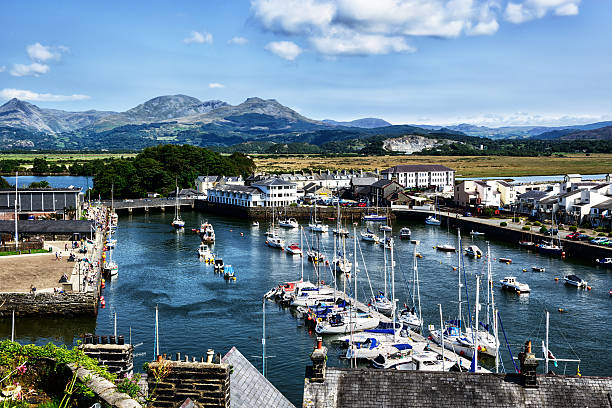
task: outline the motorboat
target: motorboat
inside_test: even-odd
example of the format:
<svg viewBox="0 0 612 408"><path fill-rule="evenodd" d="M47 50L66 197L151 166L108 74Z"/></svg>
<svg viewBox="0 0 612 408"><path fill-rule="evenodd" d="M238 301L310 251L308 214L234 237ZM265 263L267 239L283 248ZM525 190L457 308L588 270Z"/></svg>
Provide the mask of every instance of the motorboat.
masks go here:
<svg viewBox="0 0 612 408"><path fill-rule="evenodd" d="M456 249L453 245L449 244L445 244L441 245L435 246L436 250L444 252L455 252L456 250Z"/></svg>
<svg viewBox="0 0 612 408"><path fill-rule="evenodd" d="M380 239L379 237L368 229L366 232L361 232L360 234L363 241L379 243Z"/></svg>
<svg viewBox="0 0 612 408"><path fill-rule="evenodd" d="M530 248L536 247L534 246L537 245L533 242L528 240L522 240L520 241L519 242L519 246Z"/></svg>
<svg viewBox="0 0 612 408"><path fill-rule="evenodd" d="M425 224L430 225L440 226L441 224L441 220L437 218L433 215L429 216L428 216L425 221Z"/></svg>
<svg viewBox="0 0 612 408"><path fill-rule="evenodd" d="M580 288L586 288L588 284L588 282L575 275L571 274L572 275L566 275L564 278L565 284L568 285L574 286Z"/></svg>
<svg viewBox="0 0 612 408"><path fill-rule="evenodd" d="M214 259L214 270L217 272L223 272L224 270L224 263L222 258L218 257Z"/></svg>
<svg viewBox="0 0 612 408"><path fill-rule="evenodd" d="M365 221L380 222L384 222L387 220L387 216L383 215L375 214L368 214L363 216L363 220Z"/></svg>
<svg viewBox="0 0 612 408"><path fill-rule="evenodd" d="M404 227L400 230L399 237L401 239L410 239L411 237L411 230L409 229L410 228Z"/></svg>
<svg viewBox="0 0 612 408"><path fill-rule="evenodd" d="M267 237L266 243L269 247L274 248L278 248L283 249L285 245L285 241L277 235L273 233Z"/></svg>
<svg viewBox="0 0 612 408"><path fill-rule="evenodd" d="M483 254L481 250L475 245L470 245L464 249L466 255L471 257L474 258L478 258L482 257Z"/></svg>
<svg viewBox="0 0 612 408"><path fill-rule="evenodd" d="M562 247L553 243L552 239L551 241L546 242L536 245L538 252L551 255L562 255L563 251Z"/></svg>
<svg viewBox="0 0 612 408"><path fill-rule="evenodd" d="M315 222L317 223L311 223L310 222L309 227L312 232L327 233L328 231L328 226L319 222Z"/></svg>
<svg viewBox="0 0 612 408"><path fill-rule="evenodd" d="M298 244L297 243L293 243L293 244L287 246L285 249L286 252L291 255L302 255L302 250Z"/></svg>
<svg viewBox="0 0 612 408"><path fill-rule="evenodd" d="M201 243L198 249L198 251L199 259L204 261L207 263L211 262L210 263L214 262L214 256L208 245L204 243Z"/></svg>
<svg viewBox="0 0 612 408"><path fill-rule="evenodd" d="M379 228L380 231L388 232L392 232L392 227L388 225L381 225Z"/></svg>
<svg viewBox="0 0 612 408"><path fill-rule="evenodd" d="M253 227L259 227L259 222L257 221L253 221L251 225Z"/></svg>
<svg viewBox="0 0 612 408"><path fill-rule="evenodd" d="M413 351L413 345L418 345L408 338L403 341L399 340L390 342L384 342L380 341L375 338L370 338L363 343L353 343L348 349L345 355L347 359L353 359L362 360L366 359L370 360L374 359L380 355L389 355L397 353L399 351ZM420 347L423 348L424 344Z"/></svg>
<svg viewBox="0 0 612 408"><path fill-rule="evenodd" d="M599 258L594 261L598 264L598 265L610 267L612 267L612 258Z"/></svg>
<svg viewBox="0 0 612 408"><path fill-rule="evenodd" d="M380 321L379 318L368 313L362 313L353 311L349 311L348 314L342 313L338 313L331 315L327 321L322 321L317 323L315 330L316 334L344 334L368 329L372 329L378 326Z"/></svg>
<svg viewBox="0 0 612 408"><path fill-rule="evenodd" d="M109 238L108 240L107 238L105 245L110 249L114 248L116 245L117 241L118 240Z"/></svg>
<svg viewBox="0 0 612 408"><path fill-rule="evenodd" d="M307 257L309 261L314 262L323 262L325 258L325 254L319 250L311 249L307 251Z"/></svg>
<svg viewBox="0 0 612 408"><path fill-rule="evenodd" d="M499 262L508 264L512 263L512 259L510 258L501 257L499 258L498 259Z"/></svg>
<svg viewBox="0 0 612 408"><path fill-rule="evenodd" d="M539 272L545 272L545 267L533 266L531 267L532 271Z"/></svg>
<svg viewBox="0 0 612 408"><path fill-rule="evenodd" d="M500 280L500 282L502 289L512 291L520 294L525 293L530 293L530 288L528 284L522 283L516 281L516 277L505 277L504 279Z"/></svg>
<svg viewBox="0 0 612 408"><path fill-rule="evenodd" d="M294 218L288 218L280 220L279 221L279 226L285 228L297 228L299 225L296 219Z"/></svg>
<svg viewBox="0 0 612 408"><path fill-rule="evenodd" d="M472 230L470 233L471 236L484 236L485 234L485 233Z"/></svg>
<svg viewBox="0 0 612 408"><path fill-rule="evenodd" d="M209 244L214 244L215 240L215 234L213 226L207 222L201 224L199 231L200 239L201 237L202 242Z"/></svg>
<svg viewBox="0 0 612 408"><path fill-rule="evenodd" d="M230 265L225 265L224 270L224 279L230 281L236 281L237 278L233 267Z"/></svg>

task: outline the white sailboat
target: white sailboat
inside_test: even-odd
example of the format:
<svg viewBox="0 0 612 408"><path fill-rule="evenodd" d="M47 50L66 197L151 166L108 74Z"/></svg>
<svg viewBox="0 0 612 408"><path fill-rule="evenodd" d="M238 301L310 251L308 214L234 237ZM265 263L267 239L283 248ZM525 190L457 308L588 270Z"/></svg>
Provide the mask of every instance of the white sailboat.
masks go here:
<svg viewBox="0 0 612 408"><path fill-rule="evenodd" d="M279 220L279 226L283 228L297 228L299 225L296 219L294 218L287 218Z"/></svg>
<svg viewBox="0 0 612 408"><path fill-rule="evenodd" d="M114 277L118 275L118 266L116 262L112 259L113 250L111 249L110 248L109 254L109 258L106 262L104 266L105 271L109 276Z"/></svg>
<svg viewBox="0 0 612 408"><path fill-rule="evenodd" d="M283 249L285 246L285 242L281 237L276 234L274 228L275 224L274 213L274 209L272 212L272 222L269 232L268 230L266 241L265 240L266 245L272 248L276 248Z"/></svg>
<svg viewBox="0 0 612 408"><path fill-rule="evenodd" d="M425 221L425 224L430 225L440 226L441 222L440 218L436 217L436 213L438 209L437 200L437 195L436 197L434 213L434 214L427 217Z"/></svg>
<svg viewBox="0 0 612 408"><path fill-rule="evenodd" d="M419 276L418 271L417 249L419 242L417 241L414 246L413 263L413 276L412 280L413 284L412 295L412 308L407 307L399 313L399 321L411 329L419 332L423 332L423 321L421 313Z"/></svg>
<svg viewBox="0 0 612 408"><path fill-rule="evenodd" d="M380 243L380 239L378 236L368 229L364 232L362 231L360 234L362 240L368 242Z"/></svg>
<svg viewBox="0 0 612 408"><path fill-rule="evenodd" d="M177 183L176 189L176 193L175 202L176 200L175 209L175 214L174 218L172 222L172 226L177 230L179 230L183 229L185 225L185 221L181 218L180 214L180 210L179 193L178 185Z"/></svg>
<svg viewBox="0 0 612 408"><path fill-rule="evenodd" d="M316 209L317 209L316 205L316 201L315 200L314 207L314 216L310 224L309 225L310 230L313 232L327 233L328 231L328 226L324 224L317 220Z"/></svg>
<svg viewBox="0 0 612 408"><path fill-rule="evenodd" d="M348 231L346 231L346 235L344 233L341 226L340 207L338 201L337 210L337 224L334 230L335 235L338 235L338 241L336 240L336 236L334 236L334 257L332 261L332 267L335 272L343 273L349 278L352 267L352 263L346 258L346 237L348 235ZM336 242L340 243L336 249Z"/></svg>

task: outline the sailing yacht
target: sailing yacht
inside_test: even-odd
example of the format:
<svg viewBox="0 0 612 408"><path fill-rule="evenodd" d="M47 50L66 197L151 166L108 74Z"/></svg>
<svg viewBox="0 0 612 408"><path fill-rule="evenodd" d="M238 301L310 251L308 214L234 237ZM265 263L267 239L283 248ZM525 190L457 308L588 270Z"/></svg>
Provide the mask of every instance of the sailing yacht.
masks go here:
<svg viewBox="0 0 612 408"><path fill-rule="evenodd" d="M328 233L328 226L324 224L317 220L316 210L317 211L316 201L315 200L314 207L314 216L312 220L309 224L309 227L312 232Z"/></svg>
<svg viewBox="0 0 612 408"><path fill-rule="evenodd" d="M279 226L283 228L297 228L299 225L296 219L294 218L284 218L286 219L279 220Z"/></svg>
<svg viewBox="0 0 612 408"><path fill-rule="evenodd" d="M399 321L413 330L420 332L422 332L423 324L423 320L421 315L420 294L420 286L419 282L417 248L419 244L418 242L414 245L413 264L413 276L412 280L413 284L412 293L412 307L410 308L405 305L405 309L400 312L398 319ZM418 308L418 315L417 312L417 306Z"/></svg>
<svg viewBox="0 0 612 408"><path fill-rule="evenodd" d="M425 224L430 225L440 226L441 225L441 221L440 219L436 217L436 212L438 208L437 203L437 195L435 205L434 214L427 217L425 221Z"/></svg>
<svg viewBox="0 0 612 408"><path fill-rule="evenodd" d="M373 360L372 364L374 368L403 370L414 371L449 371L457 364L456 359L448 358L430 350L426 349L418 352L408 353L400 351L394 354L386 356L381 354Z"/></svg>
<svg viewBox="0 0 612 408"><path fill-rule="evenodd" d="M113 253L112 249L110 249L109 254L109 258L107 262L105 263L104 268L105 271L109 276L114 277L118 275L118 266L116 262L112 260L112 253Z"/></svg>
<svg viewBox="0 0 612 408"><path fill-rule="evenodd" d="M378 243L380 242L380 238L375 234L367 228L366 232L361 232L360 235L362 240L364 241Z"/></svg>
<svg viewBox="0 0 612 408"><path fill-rule="evenodd" d="M179 191L178 186L178 184L176 187L176 196L175 215L171 225L177 230L183 229L185 225L185 221L183 221L180 215Z"/></svg>
<svg viewBox="0 0 612 408"><path fill-rule="evenodd" d="M274 210L272 213L272 222L270 228L270 230L266 233L267 237L265 242L267 246L271 247L272 248L276 248L283 249L285 246L285 241L275 233L274 225L275 227Z"/></svg>

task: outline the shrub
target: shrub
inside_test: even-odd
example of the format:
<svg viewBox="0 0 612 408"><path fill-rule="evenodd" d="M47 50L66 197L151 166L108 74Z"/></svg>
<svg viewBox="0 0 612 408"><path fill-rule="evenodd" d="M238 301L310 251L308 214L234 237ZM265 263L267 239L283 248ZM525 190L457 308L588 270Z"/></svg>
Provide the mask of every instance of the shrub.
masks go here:
<svg viewBox="0 0 612 408"><path fill-rule="evenodd" d="M604 228L602 227L598 227L594 229L594 231L599 232L603 232L604 230Z"/></svg>
<svg viewBox="0 0 612 408"><path fill-rule="evenodd" d="M526 222L525 224L526 226L530 226L533 224L530 222Z"/></svg>
<svg viewBox="0 0 612 408"><path fill-rule="evenodd" d="M531 227L529 226L523 226L522 229L526 231L530 231L531 229Z"/></svg>
<svg viewBox="0 0 612 408"><path fill-rule="evenodd" d="M608 237L612 237L612 232L610 232L609 234L608 232Z"/></svg>
<svg viewBox="0 0 612 408"><path fill-rule="evenodd" d="M577 226L570 226L569 229L570 231L575 232L577 231Z"/></svg>
<svg viewBox="0 0 612 408"><path fill-rule="evenodd" d="M507 226L507 222L504 221L500 223L500 226L505 227Z"/></svg>
<svg viewBox="0 0 612 408"><path fill-rule="evenodd" d="M596 235L602 237L606 235L602 232L600 232Z"/></svg>
<svg viewBox="0 0 612 408"><path fill-rule="evenodd" d="M540 226L542 225L541 222L537 221L536 221L532 224L536 226Z"/></svg>
<svg viewBox="0 0 612 408"><path fill-rule="evenodd" d="M547 232L548 231L546 227L544 226L541 227L539 232L543 234Z"/></svg>
<svg viewBox="0 0 612 408"><path fill-rule="evenodd" d="M558 225L558 230L565 230L565 227L561 225L559 227Z"/></svg>
<svg viewBox="0 0 612 408"><path fill-rule="evenodd" d="M516 217L511 220L516 223L520 222L520 218L518 217Z"/></svg>
<svg viewBox="0 0 612 408"><path fill-rule="evenodd" d="M584 233L586 232L583 230L578 231L583 234Z"/></svg>

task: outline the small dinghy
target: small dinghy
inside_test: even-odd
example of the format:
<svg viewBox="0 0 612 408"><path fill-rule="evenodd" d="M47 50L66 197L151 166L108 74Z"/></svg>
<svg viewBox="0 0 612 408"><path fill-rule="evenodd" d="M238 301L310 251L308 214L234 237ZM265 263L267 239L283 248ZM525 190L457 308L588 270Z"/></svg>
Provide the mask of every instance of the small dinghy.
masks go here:
<svg viewBox="0 0 612 408"><path fill-rule="evenodd" d="M573 275L566 275L564 278L565 284L573 286L580 288L586 288L588 284L588 282L575 275L571 274Z"/></svg>
<svg viewBox="0 0 612 408"><path fill-rule="evenodd" d="M532 266L532 270L536 272L545 272L545 268L544 267Z"/></svg>
<svg viewBox="0 0 612 408"><path fill-rule="evenodd" d="M504 258L500 257L499 259L498 257L499 262L508 264L512 263L512 259L510 258Z"/></svg>
<svg viewBox="0 0 612 408"><path fill-rule="evenodd" d="M226 265L224 269L224 279L230 281L234 281L236 280L236 276L233 267L230 265Z"/></svg>
<svg viewBox="0 0 612 408"><path fill-rule="evenodd" d="M455 252L456 250L456 248L450 244L446 244L442 245L435 246L436 250L444 252Z"/></svg>
<svg viewBox="0 0 612 408"><path fill-rule="evenodd" d="M474 258L478 258L482 257L482 251L475 245L471 245L465 248L465 253L466 255Z"/></svg>
<svg viewBox="0 0 612 408"><path fill-rule="evenodd" d="M511 291L515 292L519 294L524 293L530 293L530 288L528 284L518 282L515 277L506 277L502 280L500 282L502 289Z"/></svg>
<svg viewBox="0 0 612 408"><path fill-rule="evenodd" d="M485 235L485 233L472 230L470 233L471 236L481 236Z"/></svg>
<svg viewBox="0 0 612 408"><path fill-rule="evenodd" d="M294 255L302 255L302 250L298 244L297 243L293 243L285 248L287 254Z"/></svg>
<svg viewBox="0 0 612 408"><path fill-rule="evenodd" d="M409 228L405 227L403 227L400 231L399 235L400 239L410 239L411 237L411 231Z"/></svg>

